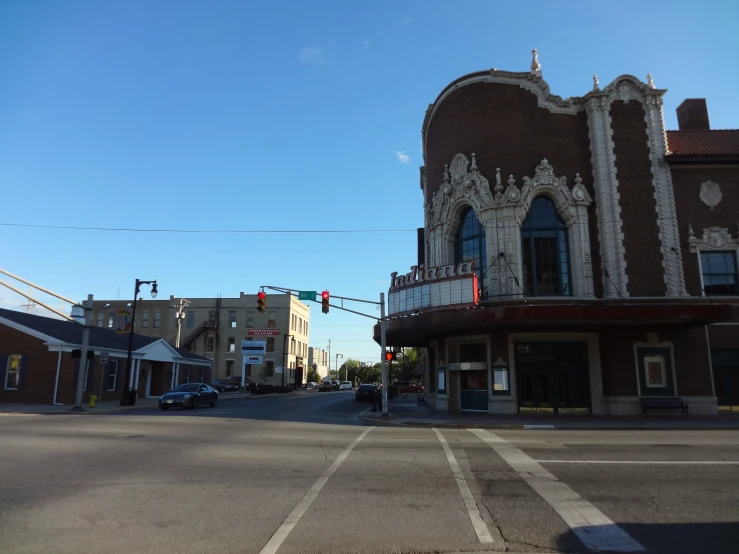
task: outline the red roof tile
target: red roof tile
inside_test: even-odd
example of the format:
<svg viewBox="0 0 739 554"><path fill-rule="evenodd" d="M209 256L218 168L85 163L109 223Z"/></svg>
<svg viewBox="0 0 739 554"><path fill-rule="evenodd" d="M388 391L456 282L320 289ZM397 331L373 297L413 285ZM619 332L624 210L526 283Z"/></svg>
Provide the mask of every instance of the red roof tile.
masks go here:
<svg viewBox="0 0 739 554"><path fill-rule="evenodd" d="M686 156L739 156L739 130L698 130L666 131L669 149L673 155Z"/></svg>

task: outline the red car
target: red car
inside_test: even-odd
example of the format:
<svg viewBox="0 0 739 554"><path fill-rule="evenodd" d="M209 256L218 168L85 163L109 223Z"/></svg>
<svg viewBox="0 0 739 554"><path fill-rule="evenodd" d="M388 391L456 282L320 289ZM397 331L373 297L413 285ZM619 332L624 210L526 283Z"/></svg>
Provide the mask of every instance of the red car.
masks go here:
<svg viewBox="0 0 739 554"><path fill-rule="evenodd" d="M398 394L415 393L420 392L424 392L424 387L420 384L409 381L396 381L390 385L398 390Z"/></svg>

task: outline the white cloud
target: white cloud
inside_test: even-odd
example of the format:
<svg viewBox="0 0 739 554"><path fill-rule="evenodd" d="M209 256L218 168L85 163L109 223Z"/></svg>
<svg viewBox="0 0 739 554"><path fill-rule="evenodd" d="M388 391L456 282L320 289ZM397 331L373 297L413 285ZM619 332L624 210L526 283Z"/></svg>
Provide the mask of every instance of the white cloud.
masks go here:
<svg viewBox="0 0 739 554"><path fill-rule="evenodd" d="M371 42L370 40L363 40L361 43L362 46L364 50L368 50L370 48Z"/></svg>
<svg viewBox="0 0 739 554"><path fill-rule="evenodd" d="M410 157L404 152L406 151L395 151L396 156L401 163L406 164L410 162Z"/></svg>
<svg viewBox="0 0 739 554"><path fill-rule="evenodd" d="M319 66L323 65L324 61L322 50L319 46L308 46L303 48L299 55L299 59L304 63L311 65Z"/></svg>
<svg viewBox="0 0 739 554"><path fill-rule="evenodd" d="M399 25L405 25L409 23L410 23L411 19L408 15L404 15L400 20L396 21L396 24Z"/></svg>

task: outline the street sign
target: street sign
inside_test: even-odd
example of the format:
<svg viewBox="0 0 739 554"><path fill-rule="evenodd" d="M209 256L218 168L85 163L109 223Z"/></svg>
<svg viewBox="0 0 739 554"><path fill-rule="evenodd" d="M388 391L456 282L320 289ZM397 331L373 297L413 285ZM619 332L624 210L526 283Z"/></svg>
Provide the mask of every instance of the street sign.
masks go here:
<svg viewBox="0 0 739 554"><path fill-rule="evenodd" d="M298 296L299 300L307 300L314 301L316 300L317 292L315 291L299 291L299 295Z"/></svg>
<svg viewBox="0 0 739 554"><path fill-rule="evenodd" d="M242 355L259 356L264 356L266 349L266 341L242 341L241 347L241 351Z"/></svg>
<svg viewBox="0 0 739 554"><path fill-rule="evenodd" d="M272 328L263 329L259 329L251 328L246 331L248 336L280 336L280 330Z"/></svg>
<svg viewBox="0 0 739 554"><path fill-rule="evenodd" d="M107 352L101 352L100 355L100 363L103 364L107 364L109 360L109 353Z"/></svg>
<svg viewBox="0 0 739 554"><path fill-rule="evenodd" d="M254 365L261 365L262 363L262 356L244 356L244 362L245 364Z"/></svg>

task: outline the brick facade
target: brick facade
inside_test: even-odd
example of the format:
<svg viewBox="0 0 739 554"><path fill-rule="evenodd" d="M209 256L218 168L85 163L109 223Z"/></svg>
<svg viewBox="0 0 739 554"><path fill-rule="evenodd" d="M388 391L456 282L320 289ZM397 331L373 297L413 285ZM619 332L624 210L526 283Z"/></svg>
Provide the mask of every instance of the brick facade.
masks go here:
<svg viewBox="0 0 739 554"><path fill-rule="evenodd" d="M632 297L665 296L665 285L661 261L662 257L660 246L656 207L644 107L640 102L635 101L627 102L616 100L611 103L611 113L615 159L619 189L629 293Z"/></svg>
<svg viewBox="0 0 739 554"><path fill-rule="evenodd" d="M682 250L686 288L691 296L701 296L698 255L689 251L688 243L689 225L693 228L696 235L700 237L704 229L715 226L727 228L732 237L736 237L739 232L739 164L731 165L679 165L672 167L672 176L679 227L680 245ZM712 209L699 199L700 184L709 180L719 184L723 197L720 203Z"/></svg>

